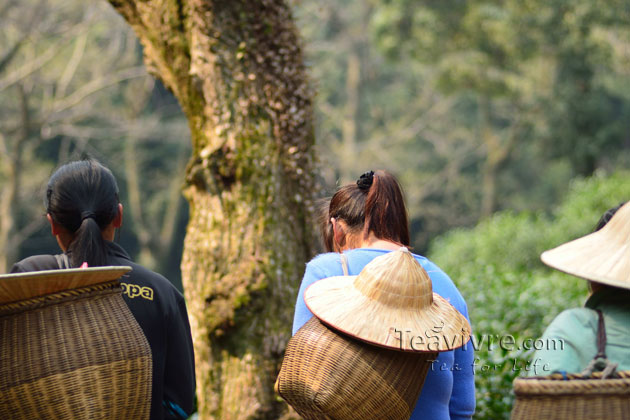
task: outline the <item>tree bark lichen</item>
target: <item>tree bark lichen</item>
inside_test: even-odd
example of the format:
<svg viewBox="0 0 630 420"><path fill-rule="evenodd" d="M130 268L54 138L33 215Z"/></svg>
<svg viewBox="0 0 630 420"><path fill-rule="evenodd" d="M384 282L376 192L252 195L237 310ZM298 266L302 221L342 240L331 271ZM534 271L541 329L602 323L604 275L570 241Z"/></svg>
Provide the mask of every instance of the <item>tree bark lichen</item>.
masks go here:
<svg viewBox="0 0 630 420"><path fill-rule="evenodd" d="M190 204L190 216L182 265L182 273L195 344L199 411L201 419L276 419L287 409L273 393L273 384L289 334L296 288L306 262L313 252L313 196L315 191L311 92L308 85L299 38L288 5L282 0L231 1L191 0L110 0L114 6L134 28L142 43L148 68L174 92L189 120L193 145L193 155L188 166L184 193Z"/></svg>

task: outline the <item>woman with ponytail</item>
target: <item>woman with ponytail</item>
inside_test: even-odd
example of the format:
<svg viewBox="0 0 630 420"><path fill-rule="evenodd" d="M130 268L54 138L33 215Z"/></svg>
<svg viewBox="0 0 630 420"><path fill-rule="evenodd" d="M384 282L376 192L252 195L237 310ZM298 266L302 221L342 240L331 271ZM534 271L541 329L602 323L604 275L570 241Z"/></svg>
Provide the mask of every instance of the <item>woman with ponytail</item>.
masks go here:
<svg viewBox="0 0 630 420"><path fill-rule="evenodd" d="M58 255L38 255L27 258L15 264L10 272L20 272L70 268L102 266L131 266L133 270L121 279L123 297L144 333L151 348L153 363L153 374L151 412L150 420L185 419L192 413L195 387L194 357L189 323L184 298L167 279L133 262L123 248L113 242L116 229L122 226L123 207L119 200L119 193L116 181L110 170L94 160L83 160L69 163L59 168L50 178L46 191L45 201L47 216L51 229L63 253Z"/></svg>
<svg viewBox="0 0 630 420"><path fill-rule="evenodd" d="M353 276L359 274L365 265L376 257L398 249L402 246L410 247L410 239L407 212L401 187L394 176L383 170L366 172L354 183L343 186L332 197L320 225L322 240L328 253L319 255L308 263L298 294L293 325L293 335L313 316L305 304L304 293L308 286L321 279L344 275L341 254L345 255L348 273ZM434 420L471 419L475 408L474 371L473 349L470 343L455 350L441 353L429 370L420 396L410 420L429 419ZM446 299L468 319L468 313L465 301L450 278L436 265L423 256L413 254L432 279L433 291Z"/></svg>

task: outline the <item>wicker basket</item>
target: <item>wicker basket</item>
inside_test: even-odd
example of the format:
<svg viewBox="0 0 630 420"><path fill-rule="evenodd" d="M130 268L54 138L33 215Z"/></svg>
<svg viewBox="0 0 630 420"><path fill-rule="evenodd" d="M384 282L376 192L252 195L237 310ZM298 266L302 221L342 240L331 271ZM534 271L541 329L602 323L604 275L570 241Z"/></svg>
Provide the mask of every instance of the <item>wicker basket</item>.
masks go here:
<svg viewBox="0 0 630 420"><path fill-rule="evenodd" d="M391 350L369 345L331 330L313 316L288 343L280 374L276 383L276 391L306 420L370 420L408 420L420 394L431 360L436 359L437 353L416 353Z"/></svg>
<svg viewBox="0 0 630 420"><path fill-rule="evenodd" d="M86 277L87 286L52 293L12 302L1 302L8 294L0 295L0 419L145 419L149 417L151 395L152 363L150 347L140 327L122 298L119 280L111 280L113 272L117 279L122 273L111 270L107 281L95 284L89 273L84 270L78 277ZM81 284L77 279L76 270L55 270L52 289L63 288L63 271L73 278L73 285ZM5 286L15 280L14 276L0 280ZM45 282L45 276L38 272L39 279ZM42 289L35 286L32 290Z"/></svg>
<svg viewBox="0 0 630 420"><path fill-rule="evenodd" d="M571 374L565 377L559 374L555 374L543 377L517 378L514 382L514 391L516 398L512 413L512 420L615 420L630 419L630 371L618 372L619 377L612 379L601 379L601 373L594 373L589 379L577 374Z"/></svg>

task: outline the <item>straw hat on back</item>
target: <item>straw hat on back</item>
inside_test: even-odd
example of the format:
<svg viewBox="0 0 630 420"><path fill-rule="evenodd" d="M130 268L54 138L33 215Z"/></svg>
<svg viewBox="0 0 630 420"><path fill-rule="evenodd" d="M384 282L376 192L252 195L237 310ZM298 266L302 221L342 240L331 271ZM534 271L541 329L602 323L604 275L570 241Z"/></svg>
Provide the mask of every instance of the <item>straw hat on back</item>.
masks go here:
<svg viewBox="0 0 630 420"><path fill-rule="evenodd" d="M621 288L630 289L630 202L621 207L612 218L602 229L542 253L541 260L549 266L572 275L607 285Z"/></svg>
<svg viewBox="0 0 630 420"><path fill-rule="evenodd" d="M89 286L117 279L132 269L127 266L108 266L104 267L93 267L81 269L63 269L16 273L0 275L0 305L67 290Z"/></svg>
<svg viewBox="0 0 630 420"><path fill-rule="evenodd" d="M375 258L365 266L358 276L340 276L323 279L312 284L305 292L305 301L309 309L323 322L331 327L368 343L397 350L435 352L452 350L462 346L470 339L470 326L466 318L446 300L433 292L431 280L426 272L406 247Z"/></svg>

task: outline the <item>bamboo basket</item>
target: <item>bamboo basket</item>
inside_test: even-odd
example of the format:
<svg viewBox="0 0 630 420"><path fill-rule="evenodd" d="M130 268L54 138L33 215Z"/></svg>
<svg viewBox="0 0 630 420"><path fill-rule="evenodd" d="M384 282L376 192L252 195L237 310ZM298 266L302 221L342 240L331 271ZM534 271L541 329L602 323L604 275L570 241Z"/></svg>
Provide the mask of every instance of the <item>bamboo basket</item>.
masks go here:
<svg viewBox="0 0 630 420"><path fill-rule="evenodd" d="M615 420L630 419L630 371L618 372L618 377L614 378L601 379L601 373L595 373L590 377L585 377L579 374L571 374L564 376L560 374L554 374L542 377L518 378L514 380L514 391L516 399L511 418L513 420Z"/></svg>
<svg viewBox="0 0 630 420"><path fill-rule="evenodd" d="M276 392L284 399L306 420L408 420L414 408L422 388L431 361L438 357L436 352L405 352L387 349L363 343L346 335L337 333L321 323L316 317L312 317L288 343L282 366L276 385Z"/></svg>
<svg viewBox="0 0 630 420"><path fill-rule="evenodd" d="M150 413L152 366L151 351L145 336L123 299L118 279L130 267L74 269L0 276L0 419L148 419Z"/></svg>

